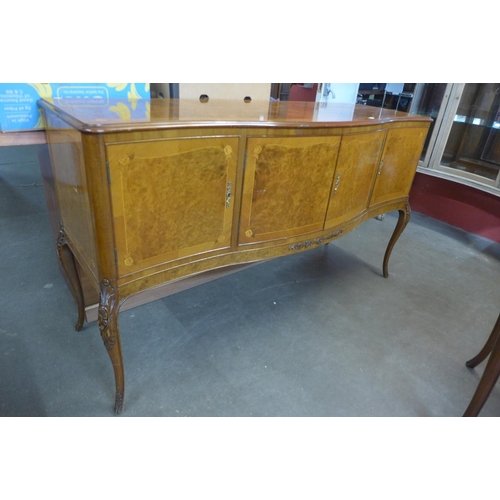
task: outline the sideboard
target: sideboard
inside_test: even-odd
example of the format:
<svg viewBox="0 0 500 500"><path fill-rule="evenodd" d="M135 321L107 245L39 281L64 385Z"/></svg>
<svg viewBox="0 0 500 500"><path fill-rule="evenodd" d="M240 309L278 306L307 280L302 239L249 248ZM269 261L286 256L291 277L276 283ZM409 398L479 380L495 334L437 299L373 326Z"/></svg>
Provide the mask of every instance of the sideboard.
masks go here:
<svg viewBox="0 0 500 500"><path fill-rule="evenodd" d="M164 286L216 272L223 273L251 263L302 252L337 239L371 217L398 209L399 218L385 254L381 272L387 278L389 257L396 242L410 218L409 193L431 118L360 105L340 104L319 105L311 102L209 101L162 99L140 100L53 100L39 101L45 115L51 167L42 175L56 235L55 243L62 269L78 306L77 330L81 330L85 317L85 307L96 297L98 327L114 369L116 393L114 411L122 412L124 397L124 372L118 322L119 309L126 300L143 295L150 298Z"/></svg>

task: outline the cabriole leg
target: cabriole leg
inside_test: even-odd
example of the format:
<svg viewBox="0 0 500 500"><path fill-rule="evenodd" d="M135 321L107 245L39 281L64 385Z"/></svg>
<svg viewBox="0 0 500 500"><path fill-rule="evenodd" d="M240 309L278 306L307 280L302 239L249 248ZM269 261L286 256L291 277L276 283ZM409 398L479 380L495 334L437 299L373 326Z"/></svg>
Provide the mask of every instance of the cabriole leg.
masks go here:
<svg viewBox="0 0 500 500"><path fill-rule="evenodd" d="M466 417L476 417L486 402L500 375L500 314L495 325L485 345L478 355L467 362L466 366L472 368L476 366L486 358L490 354L489 359L477 388L469 405L463 416Z"/></svg>
<svg viewBox="0 0 500 500"><path fill-rule="evenodd" d="M98 324L104 344L110 357L113 366L115 381L115 404L114 409L115 413L121 413L123 409L124 393L124 371L119 331L118 322L118 304L116 298L115 290L108 279L104 279L100 285L100 301L98 313Z"/></svg>
<svg viewBox="0 0 500 500"><path fill-rule="evenodd" d="M411 209L408 201L404 210L399 210L399 216L398 221L385 253L383 264L383 275L386 279L389 276L388 271L388 264L390 256L395 245L403 231L407 225L410 219L411 215Z"/></svg>
<svg viewBox="0 0 500 500"><path fill-rule="evenodd" d="M486 358L491 352L500 334L500 314L495 325L488 339L483 347L479 353L473 358L466 362L466 366L470 368L474 368L479 364L486 359Z"/></svg>
<svg viewBox="0 0 500 500"><path fill-rule="evenodd" d="M83 327L85 311L83 292L77 270L74 256L69 246L68 239L64 227L61 225L57 242L57 251L60 262L69 282L71 291L77 304L78 312L78 318L75 327L75 331L80 331Z"/></svg>

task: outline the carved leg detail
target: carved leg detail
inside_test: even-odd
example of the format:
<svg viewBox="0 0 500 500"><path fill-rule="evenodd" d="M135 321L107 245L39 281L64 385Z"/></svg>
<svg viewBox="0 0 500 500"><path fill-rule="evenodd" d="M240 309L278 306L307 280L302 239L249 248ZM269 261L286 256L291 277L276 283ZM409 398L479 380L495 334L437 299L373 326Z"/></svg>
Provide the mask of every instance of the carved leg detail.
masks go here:
<svg viewBox="0 0 500 500"><path fill-rule="evenodd" d="M484 371L477 388L469 405L463 416L466 417L476 417L486 402L500 375L500 314L496 323L485 345L478 355L467 362L466 365L471 368L476 366L486 358L490 353L490 357Z"/></svg>
<svg viewBox="0 0 500 500"><path fill-rule="evenodd" d="M118 306L115 291L108 279L104 279L100 285L100 301L98 313L98 324L102 339L112 362L114 373L116 390L115 397L115 405L114 409L115 413L121 413L123 409L124 393L124 371L118 323Z"/></svg>
<svg viewBox="0 0 500 500"><path fill-rule="evenodd" d="M57 251L60 262L70 284L71 291L77 304L78 312L78 318L74 330L79 331L82 329L84 321L85 310L83 293L75 262L74 256L69 246L67 236L63 226L61 225L57 242Z"/></svg>
<svg viewBox="0 0 500 500"><path fill-rule="evenodd" d="M409 221L411 216L411 209L408 201L404 210L399 210L399 216L397 224L392 236L388 244L385 254L383 264L383 275L386 279L389 276L388 271L388 264L390 256L395 245Z"/></svg>

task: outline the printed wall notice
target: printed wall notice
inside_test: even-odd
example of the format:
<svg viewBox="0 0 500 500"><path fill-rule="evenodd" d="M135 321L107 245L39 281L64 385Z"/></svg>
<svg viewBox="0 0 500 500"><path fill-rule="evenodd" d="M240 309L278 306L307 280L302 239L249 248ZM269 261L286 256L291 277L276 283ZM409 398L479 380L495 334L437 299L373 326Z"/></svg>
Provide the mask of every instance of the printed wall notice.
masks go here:
<svg viewBox="0 0 500 500"><path fill-rule="evenodd" d="M39 98L50 99L56 99L61 98L74 100L80 104L84 98L87 104L97 106L108 105L113 98L125 99L131 102L150 98L149 83L9 83L0 83L0 131L5 132L10 131L39 130L44 128L43 116L37 104Z"/></svg>

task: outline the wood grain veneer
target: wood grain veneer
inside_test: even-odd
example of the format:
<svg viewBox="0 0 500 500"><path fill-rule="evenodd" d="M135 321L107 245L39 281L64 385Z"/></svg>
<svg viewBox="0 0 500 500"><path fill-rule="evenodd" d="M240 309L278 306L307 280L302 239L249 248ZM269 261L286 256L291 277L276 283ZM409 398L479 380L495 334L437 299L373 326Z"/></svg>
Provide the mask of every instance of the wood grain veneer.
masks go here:
<svg viewBox="0 0 500 500"><path fill-rule="evenodd" d="M122 411L124 396L124 373L117 316L122 303L141 303L250 264L310 249L338 238L371 217L392 210L399 210L399 219L383 260L383 275L387 277L390 253L410 217L408 195L431 119L368 106L336 105L319 106L308 102L225 101L204 103L169 99L150 100L143 107L132 101L74 102L56 100L39 102L46 116L52 170L44 175L59 224L57 243L59 257L78 306L79 316L76 328L81 328L82 319L98 292L97 316L99 329L114 368L116 392L115 412Z"/></svg>

